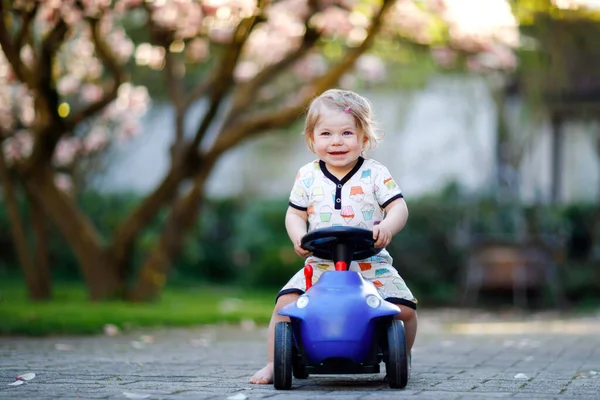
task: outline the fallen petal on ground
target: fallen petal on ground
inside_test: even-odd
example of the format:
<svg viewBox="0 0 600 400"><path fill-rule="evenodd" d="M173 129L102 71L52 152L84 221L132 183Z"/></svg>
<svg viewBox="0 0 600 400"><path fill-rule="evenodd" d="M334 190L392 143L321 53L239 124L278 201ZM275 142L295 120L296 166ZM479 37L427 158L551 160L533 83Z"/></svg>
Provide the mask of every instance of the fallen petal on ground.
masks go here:
<svg viewBox="0 0 600 400"><path fill-rule="evenodd" d="M7 385L12 386L16 386L21 385L25 382L21 380L16 380L18 381L13 382Z"/></svg>
<svg viewBox="0 0 600 400"><path fill-rule="evenodd" d="M68 351L73 350L73 346L71 345L58 343L54 345L56 350L64 351Z"/></svg>
<svg viewBox="0 0 600 400"><path fill-rule="evenodd" d="M36 375L35 373L25 373L27 374L23 374L16 377L17 380L24 381L28 381L34 379Z"/></svg>
<svg viewBox="0 0 600 400"><path fill-rule="evenodd" d="M152 396L149 394L142 394L130 392L123 392L123 394L126 398L131 399L138 400L150 398Z"/></svg>
<svg viewBox="0 0 600 400"><path fill-rule="evenodd" d="M149 335L143 335L139 338L141 342L147 344L154 343L154 337Z"/></svg>
<svg viewBox="0 0 600 400"><path fill-rule="evenodd" d="M527 375L523 374L524 373L519 373L514 376L515 379L528 379Z"/></svg>
<svg viewBox="0 0 600 400"><path fill-rule="evenodd" d="M103 330L104 328L104 331L105 335L109 336L113 336L117 335L120 331L118 327L116 325L112 324L105 324Z"/></svg>
<svg viewBox="0 0 600 400"><path fill-rule="evenodd" d="M241 321L240 325L242 330L245 331L251 331L255 329L256 328L256 324L254 320L250 319L245 319Z"/></svg>
<svg viewBox="0 0 600 400"><path fill-rule="evenodd" d="M238 393L238 394L231 396L227 397L227 400L245 400L249 397L242 393Z"/></svg>

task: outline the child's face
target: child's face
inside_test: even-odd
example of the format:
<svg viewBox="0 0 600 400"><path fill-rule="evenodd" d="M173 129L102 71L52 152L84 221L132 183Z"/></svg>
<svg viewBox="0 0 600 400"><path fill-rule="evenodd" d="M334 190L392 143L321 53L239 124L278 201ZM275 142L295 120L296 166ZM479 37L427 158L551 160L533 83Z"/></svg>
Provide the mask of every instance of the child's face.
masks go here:
<svg viewBox="0 0 600 400"><path fill-rule="evenodd" d="M315 125L313 135L314 149L316 154L319 159L325 162L331 173L344 175L352 169L356 163L363 149L362 142L362 136L358 130L353 116L341 110L333 110L325 107L321 110L320 121Z"/></svg>

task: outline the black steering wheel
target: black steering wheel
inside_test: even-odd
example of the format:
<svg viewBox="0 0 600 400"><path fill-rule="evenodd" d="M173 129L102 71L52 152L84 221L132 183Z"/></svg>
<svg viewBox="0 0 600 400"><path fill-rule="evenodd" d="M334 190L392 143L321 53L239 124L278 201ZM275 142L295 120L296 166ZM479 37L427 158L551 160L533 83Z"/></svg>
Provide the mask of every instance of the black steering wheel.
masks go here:
<svg viewBox="0 0 600 400"><path fill-rule="evenodd" d="M382 251L382 248L374 248L373 232L369 230L353 227L348 227L334 226L311 231L302 238L301 244L303 248L310 251L317 257L329 260L333 260L334 262L343 261L349 266L351 261L365 259L375 255Z"/></svg>

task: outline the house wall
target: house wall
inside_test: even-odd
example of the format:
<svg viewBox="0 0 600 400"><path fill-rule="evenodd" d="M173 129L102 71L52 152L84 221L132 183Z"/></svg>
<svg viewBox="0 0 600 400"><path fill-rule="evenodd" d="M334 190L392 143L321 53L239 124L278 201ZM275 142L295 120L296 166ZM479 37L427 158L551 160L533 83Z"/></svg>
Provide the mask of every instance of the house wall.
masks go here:
<svg viewBox="0 0 600 400"><path fill-rule="evenodd" d="M416 197L439 190L453 180L471 191L491 190L494 182L495 138L495 108L487 87L481 79L440 77L434 79L422 90L410 93L398 92L363 93L371 100L376 117L385 133L384 141L367 155L386 165L402 188L407 197ZM222 157L208 182L207 193L212 197L247 196L286 196L289 192L298 168L315 157L307 150L301 133L303 124L299 122L292 132L275 132L239 146ZM171 140L173 121L172 112L167 106L155 105L144 119L143 134L121 147L113 154L109 170L97 180L101 189L110 191L131 190L146 192L155 187L167 170L169 144ZM565 126L567 137L565 141L562 197L563 201L592 201L597 198L600 180L595 131L590 125L570 123ZM527 139L523 141L524 150L518 183L523 201L544 201L550 200L551 180L551 154L550 127L546 122L526 124L518 121L518 103L511 117L514 132ZM187 122L191 132L194 118L189 118ZM200 115L202 105L198 105L195 115Z"/></svg>

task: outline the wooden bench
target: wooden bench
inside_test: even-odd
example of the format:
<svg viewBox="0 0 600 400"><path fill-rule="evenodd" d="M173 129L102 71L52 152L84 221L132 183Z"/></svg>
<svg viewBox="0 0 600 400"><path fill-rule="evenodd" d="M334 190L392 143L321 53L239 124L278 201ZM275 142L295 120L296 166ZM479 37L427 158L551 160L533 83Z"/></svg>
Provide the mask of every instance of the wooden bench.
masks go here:
<svg viewBox="0 0 600 400"><path fill-rule="evenodd" d="M469 251L467 259L463 283L462 305L467 306L476 306L481 289L503 289L512 291L514 305L522 308L527 307L527 292L531 289L542 289L544 284L550 287L555 302L558 307L563 306L563 298L562 289L559 282L558 269L551 253L546 247L540 244L503 241L482 241L472 246Z"/></svg>

